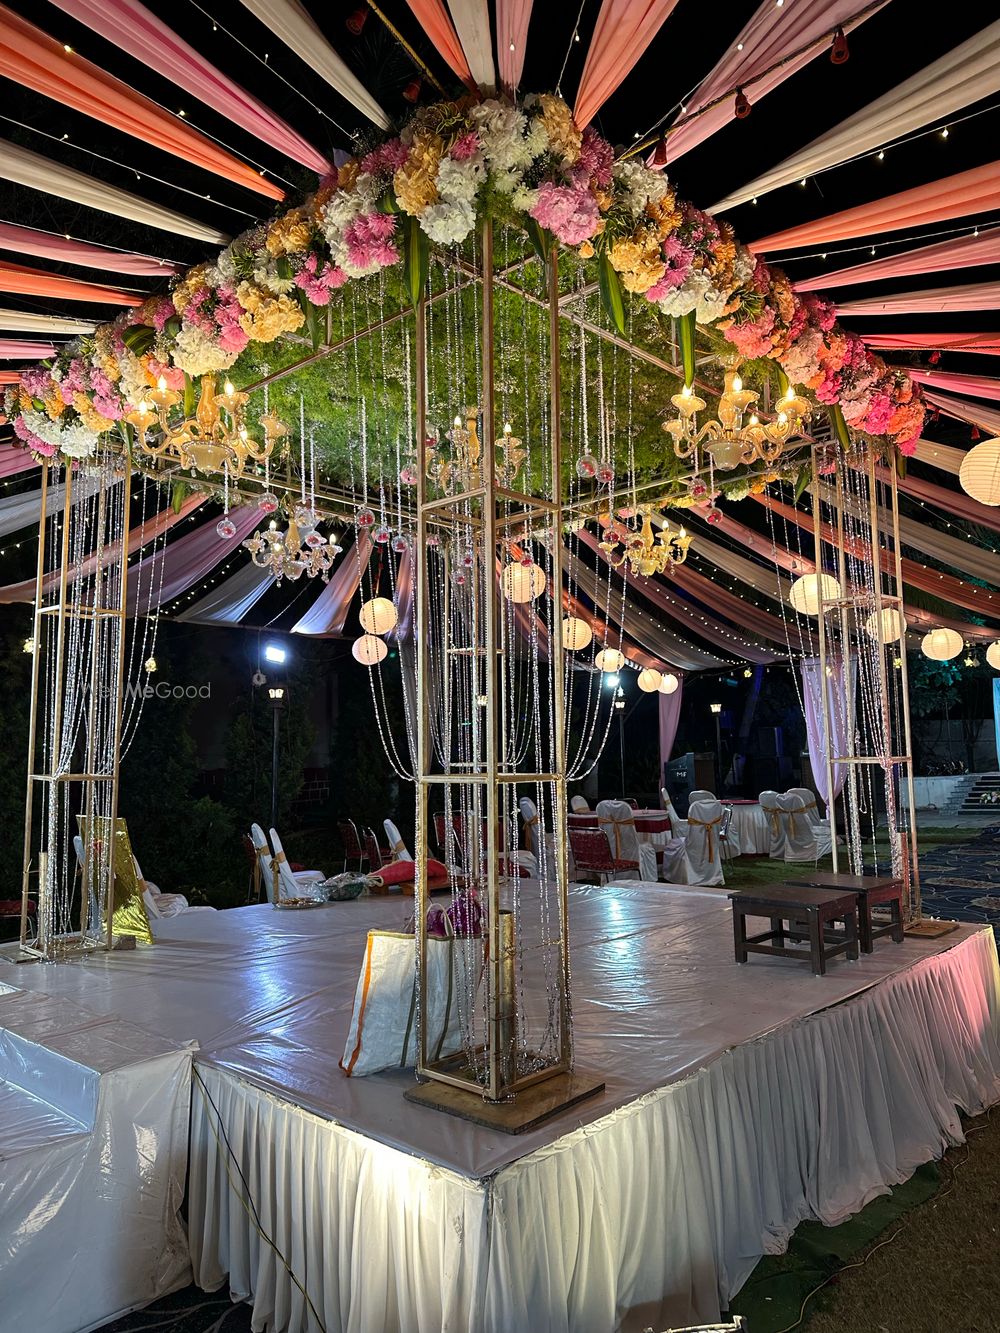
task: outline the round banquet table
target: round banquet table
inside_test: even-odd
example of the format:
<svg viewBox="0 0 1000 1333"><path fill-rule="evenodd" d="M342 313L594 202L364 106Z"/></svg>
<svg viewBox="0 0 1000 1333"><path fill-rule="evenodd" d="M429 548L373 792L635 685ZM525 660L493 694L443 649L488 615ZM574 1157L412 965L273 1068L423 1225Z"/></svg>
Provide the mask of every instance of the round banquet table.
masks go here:
<svg viewBox="0 0 1000 1333"><path fill-rule="evenodd" d="M722 800L722 805L732 810L729 830L734 855L768 855L770 848L770 830L767 818L757 801L749 800Z"/></svg>
<svg viewBox="0 0 1000 1333"><path fill-rule="evenodd" d="M648 842L656 846L666 846L671 840L671 824L669 816L665 811L653 809L640 810L633 811L637 835L640 842ZM567 823L569 828L598 829L600 826L596 810L577 813L568 812Z"/></svg>

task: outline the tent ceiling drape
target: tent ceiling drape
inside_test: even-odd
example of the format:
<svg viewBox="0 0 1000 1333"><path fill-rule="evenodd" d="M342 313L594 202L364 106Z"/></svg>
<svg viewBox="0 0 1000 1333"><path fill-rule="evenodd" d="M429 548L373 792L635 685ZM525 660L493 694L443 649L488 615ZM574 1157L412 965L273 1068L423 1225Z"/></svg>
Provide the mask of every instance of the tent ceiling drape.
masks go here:
<svg viewBox="0 0 1000 1333"><path fill-rule="evenodd" d="M949 350L988 355L1000 355L1000 333L938 333L914 332L912 333L864 334L864 342L871 348L889 350Z"/></svg>
<svg viewBox="0 0 1000 1333"><path fill-rule="evenodd" d="M135 293L51 274L31 267L0 261L0 292L19 295L51 297L58 301L74 301L123 306L135 306L141 304L144 298Z"/></svg>
<svg viewBox="0 0 1000 1333"><path fill-rule="evenodd" d="M796 291L814 291L906 276L1000 263L1000 226L981 232L906 251L842 269L818 274L793 284Z"/></svg>
<svg viewBox="0 0 1000 1333"><path fill-rule="evenodd" d="M168 261L126 251L121 251L74 240L61 236L12 223L0 222L0 250L30 255L80 267L94 268L134 276L167 277L179 270L179 266Z"/></svg>
<svg viewBox="0 0 1000 1333"><path fill-rule="evenodd" d="M677 4L677 0L602 0L578 90L574 110L574 118L579 128L588 125L634 67Z"/></svg>
<svg viewBox="0 0 1000 1333"><path fill-rule="evenodd" d="M955 311L995 310L1000 302L1000 281L927 289L885 297L875 296L839 303L836 312L841 316L865 316L898 315L916 313L949 313Z"/></svg>

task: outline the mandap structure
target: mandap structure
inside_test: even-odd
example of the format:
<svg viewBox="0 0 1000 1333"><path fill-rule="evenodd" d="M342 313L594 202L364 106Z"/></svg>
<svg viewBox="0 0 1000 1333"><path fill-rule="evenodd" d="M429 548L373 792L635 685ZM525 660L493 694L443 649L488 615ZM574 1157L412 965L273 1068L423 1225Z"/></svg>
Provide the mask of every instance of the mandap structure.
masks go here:
<svg viewBox="0 0 1000 1333"><path fill-rule="evenodd" d="M802 705L824 735L825 794L844 792L841 857L857 872L878 804L887 809L893 871L907 875L909 916L919 918L904 642L913 631L904 601L896 483L903 456L915 449L925 411L917 385L837 323L832 306L744 247L727 224L676 196L654 145L650 161L619 155L555 93L517 99L472 94L419 109L403 127L338 165L310 198L229 242L214 259L177 275L172 288L71 341L7 390L6 409L20 444L44 469L37 582L17 595L35 599L32 736L24 862L25 904L37 878L39 925L22 916L24 953L49 959L110 944L116 927L114 826L119 758L133 737L160 616L191 594L184 574L246 550L242 602L274 583L316 579L328 585L300 627L337 625L359 588L363 599L355 657L368 671L381 740L398 774L416 783L420 979L420 1096L448 1106L573 1099L592 1085L573 1069L565 823L566 784L597 762L613 716L602 675L634 666L645 690L675 693L682 674L721 662L802 659ZM701 578L687 560L733 534L723 501L751 498L769 510L771 571L755 566L773 606L746 633L698 617L719 653L701 650L635 608L636 589L678 618L668 579ZM431 818L442 819L456 912L483 911L488 949L464 936L461 1057L443 1062L428 1048L427 851ZM218 523L167 544L167 534L209 500L223 506ZM72 921L74 836L83 838L83 913ZM521 879L519 815L533 833L535 875ZM805 495L812 499L811 557L795 536ZM399 689L404 726L392 727L388 703Z"/></svg>

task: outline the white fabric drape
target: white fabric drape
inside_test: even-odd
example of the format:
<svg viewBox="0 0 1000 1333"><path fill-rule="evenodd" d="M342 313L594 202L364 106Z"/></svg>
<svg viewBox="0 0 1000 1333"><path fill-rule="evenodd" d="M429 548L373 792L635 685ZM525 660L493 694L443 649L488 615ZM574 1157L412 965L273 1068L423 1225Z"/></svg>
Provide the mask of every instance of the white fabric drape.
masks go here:
<svg viewBox="0 0 1000 1333"><path fill-rule="evenodd" d="M3 308L0 312L0 330L5 331L60 334L69 336L92 333L96 328L95 322L14 310Z"/></svg>
<svg viewBox="0 0 1000 1333"><path fill-rule="evenodd" d="M380 128L389 129L390 121L386 114L332 47L314 20L298 0L241 0L245 7L280 40L342 96Z"/></svg>
<svg viewBox="0 0 1000 1333"><path fill-rule="evenodd" d="M913 457L918 461L938 468L953 475L958 475L966 451L934 442L920 437L916 443L916 449Z"/></svg>
<svg viewBox="0 0 1000 1333"><path fill-rule="evenodd" d="M496 83L496 71L493 56L490 20L486 0L447 0L454 25L470 68L475 83L492 91Z"/></svg>
<svg viewBox="0 0 1000 1333"><path fill-rule="evenodd" d="M883 7L878 5L858 16L862 0L827 0L821 4L797 5L793 8L777 6L773 0L763 0L759 8L729 45L725 54L687 102L687 107L675 129L669 129L666 144L668 163L673 162L734 120L736 90L742 87L753 106L818 56L830 52L831 34L839 25L848 33Z"/></svg>
<svg viewBox="0 0 1000 1333"><path fill-rule="evenodd" d="M1 498L0 503L0 539L31 525L37 525L41 508L41 495L39 490ZM65 487L60 484L48 486L47 504L50 514L62 506Z"/></svg>
<svg viewBox="0 0 1000 1333"><path fill-rule="evenodd" d="M174 618L175 620L201 624L238 624L275 581L273 575L255 565L250 561L210 592Z"/></svg>
<svg viewBox="0 0 1000 1333"><path fill-rule="evenodd" d="M798 180L817 174L920 129L1000 90L1000 19L907 80L764 173L716 203L709 211L721 212Z"/></svg>
<svg viewBox="0 0 1000 1333"><path fill-rule="evenodd" d="M926 402L940 410L944 414L988 430L992 436L1000 436L1000 409L976 403L966 399L926 389L924 395Z"/></svg>
<svg viewBox="0 0 1000 1333"><path fill-rule="evenodd" d="M889 296L874 296L838 303L837 314L843 316L877 316L885 314L946 313L953 311L995 310L1000 303L1000 283L974 283L955 286L925 289Z"/></svg>
<svg viewBox="0 0 1000 1333"><path fill-rule="evenodd" d="M6 140L0 140L0 177L39 191L142 224L220 246L226 244L228 237L222 232L99 180L91 175L63 165Z"/></svg>

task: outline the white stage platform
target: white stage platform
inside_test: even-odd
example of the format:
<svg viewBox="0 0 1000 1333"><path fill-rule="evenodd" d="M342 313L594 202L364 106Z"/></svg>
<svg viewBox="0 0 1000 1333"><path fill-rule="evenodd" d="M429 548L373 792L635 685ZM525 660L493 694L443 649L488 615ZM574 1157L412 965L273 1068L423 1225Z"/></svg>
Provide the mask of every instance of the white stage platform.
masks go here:
<svg viewBox="0 0 1000 1333"><path fill-rule="evenodd" d="M1000 977L992 931L966 926L934 943L880 941L873 956L834 962L823 979L798 962L756 957L744 968L734 964L729 904L718 895L631 884L571 893L576 1063L605 1077L606 1093L524 1137L512 1138L404 1102L405 1072L348 1080L339 1070L367 929L400 927L413 906L396 898L365 900L296 913L257 907L161 922L155 948L49 968L0 966L0 983L42 989L130 1021L175 1042L197 1041L188 1204L195 1280L253 1300L255 1329L398 1333L599 1333L712 1319L764 1252L779 1251L801 1219L837 1222L962 1137L956 1106L973 1113L1000 1098Z"/></svg>

